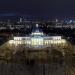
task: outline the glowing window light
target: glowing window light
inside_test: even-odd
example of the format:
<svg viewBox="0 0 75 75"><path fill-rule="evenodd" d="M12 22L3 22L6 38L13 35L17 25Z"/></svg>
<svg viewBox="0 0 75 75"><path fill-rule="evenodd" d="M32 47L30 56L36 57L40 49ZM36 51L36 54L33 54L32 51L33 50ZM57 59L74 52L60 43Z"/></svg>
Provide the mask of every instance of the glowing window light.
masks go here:
<svg viewBox="0 0 75 75"><path fill-rule="evenodd" d="M52 40L61 40L61 36L56 36L52 38L54 39Z"/></svg>
<svg viewBox="0 0 75 75"><path fill-rule="evenodd" d="M33 35L43 35L43 33L37 32L33 33L31 34Z"/></svg>
<svg viewBox="0 0 75 75"><path fill-rule="evenodd" d="M53 44L57 44L57 40L53 42L55 43Z"/></svg>
<svg viewBox="0 0 75 75"><path fill-rule="evenodd" d="M19 40L19 38L18 37L14 37L14 40Z"/></svg>
<svg viewBox="0 0 75 75"><path fill-rule="evenodd" d="M29 46L31 43L32 42L29 42Z"/></svg>
<svg viewBox="0 0 75 75"><path fill-rule="evenodd" d="M63 42L60 40L58 40L58 44L61 44Z"/></svg>
<svg viewBox="0 0 75 75"><path fill-rule="evenodd" d="M14 40L10 40L9 43L10 44L14 44Z"/></svg>
<svg viewBox="0 0 75 75"><path fill-rule="evenodd" d="M54 44L54 42L55 41L51 40L51 44Z"/></svg>
<svg viewBox="0 0 75 75"><path fill-rule="evenodd" d="M27 41L27 44L30 44L30 41Z"/></svg>
<svg viewBox="0 0 75 75"><path fill-rule="evenodd" d="M33 40L32 43L32 45L37 45L37 44L36 40Z"/></svg>
<svg viewBox="0 0 75 75"><path fill-rule="evenodd" d="M66 43L66 40L62 39L61 41L62 43Z"/></svg>
<svg viewBox="0 0 75 75"><path fill-rule="evenodd" d="M16 47L18 45L17 42L13 41L15 40L10 40L9 43L9 45L13 45L13 43Z"/></svg>
<svg viewBox="0 0 75 75"><path fill-rule="evenodd" d="M61 43L60 42L60 40L57 40L57 44Z"/></svg>
<svg viewBox="0 0 75 75"><path fill-rule="evenodd" d="M22 37L14 37L14 40L22 40Z"/></svg>
<svg viewBox="0 0 75 75"><path fill-rule="evenodd" d="M43 39L41 38L32 38L31 43L33 45L43 45Z"/></svg>
<svg viewBox="0 0 75 75"><path fill-rule="evenodd" d="M48 45L48 40L47 41L46 39L45 44Z"/></svg>
<svg viewBox="0 0 75 75"><path fill-rule="evenodd" d="M15 44L19 44L19 42L17 41L15 41Z"/></svg>
<svg viewBox="0 0 75 75"><path fill-rule="evenodd" d="M21 44L21 41L19 41L15 43Z"/></svg>
<svg viewBox="0 0 75 75"><path fill-rule="evenodd" d="M20 44L21 44L20 40L19 43Z"/></svg>
<svg viewBox="0 0 75 75"><path fill-rule="evenodd" d="M48 42L47 40L47 44L48 46Z"/></svg>
<svg viewBox="0 0 75 75"><path fill-rule="evenodd" d="M46 44L46 41L43 43Z"/></svg>

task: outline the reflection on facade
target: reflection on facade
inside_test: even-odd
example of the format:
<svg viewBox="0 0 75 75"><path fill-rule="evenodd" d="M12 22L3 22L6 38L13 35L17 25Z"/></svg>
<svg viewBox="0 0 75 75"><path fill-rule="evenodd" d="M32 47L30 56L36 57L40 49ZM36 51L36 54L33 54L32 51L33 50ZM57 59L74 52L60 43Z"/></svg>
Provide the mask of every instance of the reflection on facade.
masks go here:
<svg viewBox="0 0 75 75"><path fill-rule="evenodd" d="M21 36L15 37L11 40L10 39L9 44L14 45L22 45L22 44L29 47L37 48L50 47L52 45L58 45L62 44L63 46L66 42L66 40L61 37L63 36L49 36L43 33L42 30L39 29L38 24L36 24L36 26L35 30L33 30L31 34L29 36L19 37Z"/></svg>

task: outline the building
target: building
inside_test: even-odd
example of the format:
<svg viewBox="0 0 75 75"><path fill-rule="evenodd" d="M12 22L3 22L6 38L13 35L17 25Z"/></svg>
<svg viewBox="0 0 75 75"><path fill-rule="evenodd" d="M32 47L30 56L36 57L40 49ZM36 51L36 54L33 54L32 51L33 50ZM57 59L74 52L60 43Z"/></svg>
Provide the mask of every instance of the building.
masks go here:
<svg viewBox="0 0 75 75"><path fill-rule="evenodd" d="M35 29L33 29L30 35L22 37L20 36L16 37L18 36L14 36L12 40L9 41L10 46L11 45L16 45L14 46L20 45L24 45L31 48L43 48L50 47L54 45L60 45L60 44L64 45L66 42L66 40L61 37L63 36L51 36L44 34L42 30L38 27L38 25L37 23Z"/></svg>

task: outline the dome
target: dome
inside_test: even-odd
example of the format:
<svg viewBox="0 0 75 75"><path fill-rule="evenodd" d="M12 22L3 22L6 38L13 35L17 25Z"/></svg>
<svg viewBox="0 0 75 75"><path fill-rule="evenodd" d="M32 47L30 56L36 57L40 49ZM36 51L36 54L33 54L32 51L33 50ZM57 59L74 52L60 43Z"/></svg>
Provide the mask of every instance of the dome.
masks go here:
<svg viewBox="0 0 75 75"><path fill-rule="evenodd" d="M43 34L42 29L40 29L38 24L37 23L34 29L33 28L31 35L36 36L42 36Z"/></svg>

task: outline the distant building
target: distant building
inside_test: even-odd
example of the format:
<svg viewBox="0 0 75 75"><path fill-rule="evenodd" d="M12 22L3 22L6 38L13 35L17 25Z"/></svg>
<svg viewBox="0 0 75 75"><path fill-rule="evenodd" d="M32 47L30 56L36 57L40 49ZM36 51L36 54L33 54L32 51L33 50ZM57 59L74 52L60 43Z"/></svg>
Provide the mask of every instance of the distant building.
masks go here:
<svg viewBox="0 0 75 75"><path fill-rule="evenodd" d="M44 32L40 29L39 28L37 23L35 29L33 29L31 34L27 36L22 36L24 37L18 36L19 37L15 36L14 36L12 40L9 41L10 46L11 45L16 45L14 46L21 45L22 45L22 44L28 47L33 48L40 48L49 47L53 45L60 45L60 44L64 45L66 42L66 40L61 37L63 36L49 36L43 33Z"/></svg>

